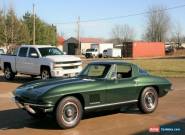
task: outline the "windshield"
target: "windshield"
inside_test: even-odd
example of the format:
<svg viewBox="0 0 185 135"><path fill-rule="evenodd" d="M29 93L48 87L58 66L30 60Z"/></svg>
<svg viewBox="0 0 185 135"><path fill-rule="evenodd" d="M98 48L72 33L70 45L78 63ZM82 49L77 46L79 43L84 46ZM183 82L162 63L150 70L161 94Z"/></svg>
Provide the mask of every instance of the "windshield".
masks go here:
<svg viewBox="0 0 185 135"><path fill-rule="evenodd" d="M56 55L63 55L63 52L61 51L57 48L52 47L48 47L46 48L39 48L39 50L41 54L42 57Z"/></svg>
<svg viewBox="0 0 185 135"><path fill-rule="evenodd" d="M96 49L87 49L86 52L92 52L96 51Z"/></svg>
<svg viewBox="0 0 185 135"><path fill-rule="evenodd" d="M81 77L90 78L104 78L107 74L111 66L112 65L106 64L88 64L90 65L86 66L86 68L81 72L79 76Z"/></svg>

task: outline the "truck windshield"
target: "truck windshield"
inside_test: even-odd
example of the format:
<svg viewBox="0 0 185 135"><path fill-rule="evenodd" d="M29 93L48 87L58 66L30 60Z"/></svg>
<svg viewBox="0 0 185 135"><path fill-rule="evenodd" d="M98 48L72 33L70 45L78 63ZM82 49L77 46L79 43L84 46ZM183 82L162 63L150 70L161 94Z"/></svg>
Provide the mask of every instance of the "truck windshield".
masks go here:
<svg viewBox="0 0 185 135"><path fill-rule="evenodd" d="M96 49L87 49L86 52L92 52L96 51Z"/></svg>
<svg viewBox="0 0 185 135"><path fill-rule="evenodd" d="M57 48L51 47L47 47L45 48L39 48L40 53L42 56L43 57L55 55L64 55L62 54L64 53Z"/></svg>
<svg viewBox="0 0 185 135"><path fill-rule="evenodd" d="M106 64L90 64L80 73L79 77L88 78L104 78L107 74L111 66L112 65Z"/></svg>

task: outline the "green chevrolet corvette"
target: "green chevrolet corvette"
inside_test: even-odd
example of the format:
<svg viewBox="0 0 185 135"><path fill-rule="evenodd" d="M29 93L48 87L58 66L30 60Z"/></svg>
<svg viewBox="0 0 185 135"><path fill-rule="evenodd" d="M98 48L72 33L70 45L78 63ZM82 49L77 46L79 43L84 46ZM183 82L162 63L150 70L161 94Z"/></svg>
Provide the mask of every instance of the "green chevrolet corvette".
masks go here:
<svg viewBox="0 0 185 135"><path fill-rule="evenodd" d="M114 107L119 107L127 105L131 103L137 103L140 110L144 113L149 113L153 112L156 108L158 104L158 97L161 97L167 94L171 89L172 84L168 80L164 78L153 76L149 74L144 70L134 64L130 63L114 61L96 61L88 64L78 76L74 78L62 79L52 79L45 81L36 81L25 84L19 87L13 92L15 101L17 105L21 108L25 110L32 116L38 118L45 116L47 114L53 114L56 118L57 123L60 127L65 129L74 127L79 123L81 119L83 114L88 111L95 111L103 109L107 110Z"/></svg>

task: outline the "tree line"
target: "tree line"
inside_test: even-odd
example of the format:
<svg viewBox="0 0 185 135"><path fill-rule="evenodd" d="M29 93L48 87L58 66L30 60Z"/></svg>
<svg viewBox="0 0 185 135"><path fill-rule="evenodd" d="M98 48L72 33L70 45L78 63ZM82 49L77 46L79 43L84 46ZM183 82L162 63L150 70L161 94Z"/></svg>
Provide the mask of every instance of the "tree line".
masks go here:
<svg viewBox="0 0 185 135"><path fill-rule="evenodd" d="M0 45L8 45L12 44L14 45L29 44L33 44L33 21L34 17L32 13L27 12L20 18L17 17L13 8L9 8L7 12L8 13L4 13L2 9L0 9ZM49 24L40 19L36 14L35 17L35 44L47 44L56 45L56 26L52 25Z"/></svg>
<svg viewBox="0 0 185 135"><path fill-rule="evenodd" d="M182 42L185 42L185 37L182 32L182 28L181 28L180 24L176 23L177 24L172 23L169 13L165 9L163 6L154 6L150 8L149 8L147 13L145 17L142 37L141 37L143 41L160 42L173 42L179 45L180 46ZM111 41L115 43L116 44L124 44L124 42L128 42L133 41L135 37L135 33L134 28L133 28L127 24L123 24L119 25L115 25L112 29L112 33L111 31L112 37Z"/></svg>

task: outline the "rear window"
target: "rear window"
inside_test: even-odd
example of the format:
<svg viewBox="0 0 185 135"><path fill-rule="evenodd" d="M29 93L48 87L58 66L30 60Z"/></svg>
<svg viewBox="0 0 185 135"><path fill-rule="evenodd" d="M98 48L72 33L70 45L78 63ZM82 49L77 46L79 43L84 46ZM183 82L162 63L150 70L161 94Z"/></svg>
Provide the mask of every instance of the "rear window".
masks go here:
<svg viewBox="0 0 185 135"><path fill-rule="evenodd" d="M139 74L144 75L148 75L148 72L143 69L139 68Z"/></svg>
<svg viewBox="0 0 185 135"><path fill-rule="evenodd" d="M22 47L21 49L20 47L19 56L22 57L26 57L27 55L28 48L26 47Z"/></svg>
<svg viewBox="0 0 185 135"><path fill-rule="evenodd" d="M133 77L132 76L132 69L130 65L118 64L117 67L117 75L118 79L127 78Z"/></svg>

